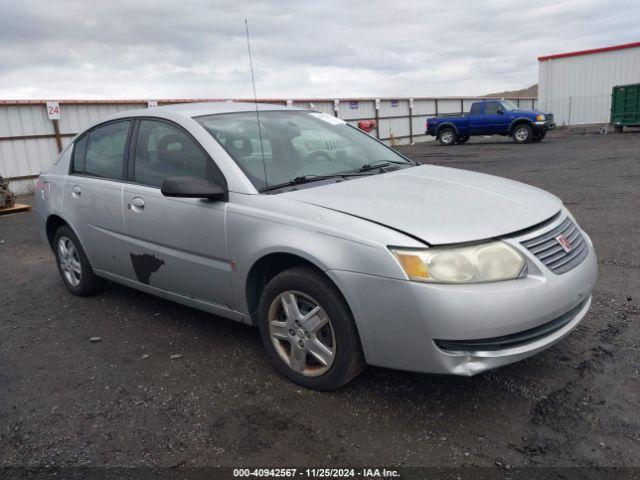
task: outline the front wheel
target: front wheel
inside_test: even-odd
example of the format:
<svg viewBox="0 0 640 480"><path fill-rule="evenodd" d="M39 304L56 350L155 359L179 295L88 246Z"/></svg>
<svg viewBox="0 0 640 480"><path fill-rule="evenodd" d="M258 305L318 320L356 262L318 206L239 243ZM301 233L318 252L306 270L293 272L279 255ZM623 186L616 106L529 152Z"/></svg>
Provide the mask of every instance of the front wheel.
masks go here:
<svg viewBox="0 0 640 480"><path fill-rule="evenodd" d="M533 138L533 131L530 125L526 124L520 124L522 125L517 125L514 129L512 133L513 140L517 143L529 143Z"/></svg>
<svg viewBox="0 0 640 480"><path fill-rule="evenodd" d="M334 285L318 271L305 267L296 267L276 275L265 287L259 304L259 325L262 341L268 356L277 370L292 381L305 387L320 390L331 390L341 387L357 376L363 369L365 365L359 338L352 315L343 297Z"/></svg>
<svg viewBox="0 0 640 480"><path fill-rule="evenodd" d="M438 135L439 140L442 145L447 146L454 145L458 140L458 136L455 131L451 128L443 128Z"/></svg>

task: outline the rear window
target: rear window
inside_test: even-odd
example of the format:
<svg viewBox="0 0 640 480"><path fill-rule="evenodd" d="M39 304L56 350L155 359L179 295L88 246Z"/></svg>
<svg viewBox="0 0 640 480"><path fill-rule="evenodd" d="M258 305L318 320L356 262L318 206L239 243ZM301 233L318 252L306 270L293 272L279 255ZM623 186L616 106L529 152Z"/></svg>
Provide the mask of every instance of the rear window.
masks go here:
<svg viewBox="0 0 640 480"><path fill-rule="evenodd" d="M71 173L84 173L84 161L86 150L87 138L87 134L75 142L72 155L72 162Z"/></svg>
<svg viewBox="0 0 640 480"><path fill-rule="evenodd" d="M470 114L472 115L476 115L480 114L481 108L481 104L479 103L473 103L470 110Z"/></svg>
<svg viewBox="0 0 640 480"><path fill-rule="evenodd" d="M119 180L123 179L123 170L124 154L131 121L127 120L110 123L97 127L77 141L74 147L72 167L72 172L96 177Z"/></svg>

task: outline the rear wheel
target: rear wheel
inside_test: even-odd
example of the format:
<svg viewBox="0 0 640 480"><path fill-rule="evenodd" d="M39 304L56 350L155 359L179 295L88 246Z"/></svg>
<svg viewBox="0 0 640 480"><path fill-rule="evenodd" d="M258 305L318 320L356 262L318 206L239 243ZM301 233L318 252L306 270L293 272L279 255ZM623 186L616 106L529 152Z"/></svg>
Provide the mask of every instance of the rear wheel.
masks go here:
<svg viewBox="0 0 640 480"><path fill-rule="evenodd" d="M615 132L618 133L623 133L624 127L620 125L616 125L615 128Z"/></svg>
<svg viewBox="0 0 640 480"><path fill-rule="evenodd" d="M54 251L59 272L67 288L72 294L80 296L86 296L97 292L101 290L104 284L104 280L96 276L91 267L87 258L77 237L69 227L65 226L61 226L56 232L54 239Z"/></svg>
<svg viewBox="0 0 640 480"><path fill-rule="evenodd" d="M513 140L517 143L529 143L533 138L533 131L530 125L526 124L520 124L515 127L512 133Z"/></svg>
<svg viewBox="0 0 640 480"><path fill-rule="evenodd" d="M278 274L267 284L261 297L259 309L259 328L264 347L272 363L279 372L294 382L305 387L320 390L331 390L341 387L357 376L365 365L358 334L350 310L336 287L318 271L307 267L296 267Z"/></svg>
<svg viewBox="0 0 640 480"><path fill-rule="evenodd" d="M439 140L442 145L447 146L454 145L458 140L458 136L455 131L451 128L443 128L438 135Z"/></svg>

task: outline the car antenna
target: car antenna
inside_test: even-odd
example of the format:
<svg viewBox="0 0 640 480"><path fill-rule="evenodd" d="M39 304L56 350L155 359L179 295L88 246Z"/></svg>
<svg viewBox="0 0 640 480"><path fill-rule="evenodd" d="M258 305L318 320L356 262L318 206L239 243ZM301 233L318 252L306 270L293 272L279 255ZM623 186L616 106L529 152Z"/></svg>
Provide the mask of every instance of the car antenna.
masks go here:
<svg viewBox="0 0 640 480"><path fill-rule="evenodd" d="M263 143L261 123L256 91L255 79L253 65L249 31L247 18L244 21L245 25L245 28L250 68L255 108L259 137L263 165L265 184L266 189L268 185L266 163L265 159Z"/></svg>

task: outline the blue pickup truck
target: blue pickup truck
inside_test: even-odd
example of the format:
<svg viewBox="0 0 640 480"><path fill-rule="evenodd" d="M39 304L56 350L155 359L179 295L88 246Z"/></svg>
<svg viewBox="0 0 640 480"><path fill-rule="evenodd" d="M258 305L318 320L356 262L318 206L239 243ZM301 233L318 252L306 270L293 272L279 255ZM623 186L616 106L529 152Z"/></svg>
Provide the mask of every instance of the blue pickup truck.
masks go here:
<svg viewBox="0 0 640 480"><path fill-rule="evenodd" d="M426 133L437 138L442 145L464 144L472 135L496 135L511 136L516 143L540 142L544 137L547 131L555 128L552 114L536 110L522 110L515 104L507 100L484 100L473 103L468 115L436 117L427 119L426 128Z"/></svg>

